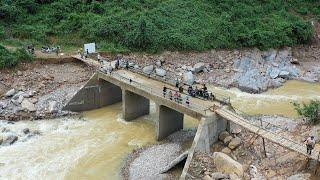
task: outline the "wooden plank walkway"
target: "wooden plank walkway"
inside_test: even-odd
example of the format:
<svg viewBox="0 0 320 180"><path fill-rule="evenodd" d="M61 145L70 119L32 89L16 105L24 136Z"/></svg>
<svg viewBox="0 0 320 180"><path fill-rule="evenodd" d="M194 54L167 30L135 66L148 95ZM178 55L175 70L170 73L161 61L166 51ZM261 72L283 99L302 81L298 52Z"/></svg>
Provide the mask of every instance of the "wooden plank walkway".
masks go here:
<svg viewBox="0 0 320 180"><path fill-rule="evenodd" d="M274 143L278 145L286 148L290 150L294 151L307 157L314 160L319 161L318 157L319 155L319 151L315 149L313 150L311 155L307 154L306 148L305 144L301 143L295 142L294 141L284 137L271 131L260 127L251 123L247 120L237 114L225 109L216 109L215 112L219 115L228 120L243 127L248 130L264 138L269 140Z"/></svg>

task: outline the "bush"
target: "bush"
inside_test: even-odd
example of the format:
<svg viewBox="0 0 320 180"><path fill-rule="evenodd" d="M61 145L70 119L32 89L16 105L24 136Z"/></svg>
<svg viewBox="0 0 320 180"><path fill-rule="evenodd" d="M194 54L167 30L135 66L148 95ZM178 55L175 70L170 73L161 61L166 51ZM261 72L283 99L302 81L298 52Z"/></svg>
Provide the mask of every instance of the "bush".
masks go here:
<svg viewBox="0 0 320 180"><path fill-rule="evenodd" d="M18 48L17 51L16 49L14 53L13 53L16 58L18 61L19 62L28 61L32 61L34 58L30 53L23 48Z"/></svg>
<svg viewBox="0 0 320 180"><path fill-rule="evenodd" d="M4 47L0 45L0 68L8 67L12 67L16 65L18 62L17 58L15 57L13 53L12 53Z"/></svg>
<svg viewBox="0 0 320 180"><path fill-rule="evenodd" d="M6 0L0 2L0 25L12 28L7 32L10 37L34 40L38 42L48 42L48 36L55 37L71 36L64 41L80 42L85 41L106 42L122 46L134 50L152 51L171 50L194 50L201 51L214 48L229 48L258 47L263 49L309 43L314 34L314 28L309 21L310 18L320 17L320 0L290 0L286 1L280 0L263 1L245 0L238 1L232 0L212 0L208 1L178 0L165 1L155 0L98 1L86 0L61 0L57 1L51 0ZM75 34L81 36L82 41L72 39Z"/></svg>
<svg viewBox="0 0 320 180"><path fill-rule="evenodd" d="M320 120L320 101L316 100L312 100L309 104L302 103L302 104L297 103L293 103L294 107L298 114L305 117L314 124L319 122Z"/></svg>

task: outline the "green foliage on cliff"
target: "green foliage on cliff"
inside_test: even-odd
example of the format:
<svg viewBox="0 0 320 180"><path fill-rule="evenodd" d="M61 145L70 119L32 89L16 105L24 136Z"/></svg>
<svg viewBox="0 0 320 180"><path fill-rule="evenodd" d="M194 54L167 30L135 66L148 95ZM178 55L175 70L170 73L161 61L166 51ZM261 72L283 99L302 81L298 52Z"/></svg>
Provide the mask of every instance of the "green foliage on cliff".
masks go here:
<svg viewBox="0 0 320 180"><path fill-rule="evenodd" d="M304 104L293 103L294 107L298 114L305 117L313 123L318 123L320 120L320 101L314 100L307 104L303 103Z"/></svg>
<svg viewBox="0 0 320 180"><path fill-rule="evenodd" d="M0 37L31 40L40 43L46 43L61 42L66 45L78 45L87 41L93 41L103 44L108 44L121 49L129 49L137 51L186 50L195 50L200 51L215 48L231 48L252 47L267 48L309 43L314 33L314 29L309 19L317 19L320 15L320 0L314 0L207 0L125 0L121 1L115 0L102 0L98 1L92 0L1 0L0 5ZM1 27L5 27L5 33L1 31Z"/></svg>

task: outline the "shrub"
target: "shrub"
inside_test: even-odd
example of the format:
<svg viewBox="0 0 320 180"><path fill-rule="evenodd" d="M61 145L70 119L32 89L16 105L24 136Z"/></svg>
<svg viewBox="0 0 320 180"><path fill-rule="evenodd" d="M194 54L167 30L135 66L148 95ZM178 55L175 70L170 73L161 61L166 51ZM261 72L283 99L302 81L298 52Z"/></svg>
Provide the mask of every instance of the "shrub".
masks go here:
<svg viewBox="0 0 320 180"><path fill-rule="evenodd" d="M302 103L302 104L297 103L293 103L294 107L298 114L305 117L314 124L319 122L320 120L320 101L316 100L312 100L309 104Z"/></svg>
<svg viewBox="0 0 320 180"><path fill-rule="evenodd" d="M0 68L8 67L12 67L16 65L18 62L17 58L15 57L13 53L12 53L4 47L0 45Z"/></svg>
<svg viewBox="0 0 320 180"><path fill-rule="evenodd" d="M28 61L32 61L34 58L30 53L23 48L18 48L17 51L16 49L14 53L13 53L16 58L18 61L19 62Z"/></svg>

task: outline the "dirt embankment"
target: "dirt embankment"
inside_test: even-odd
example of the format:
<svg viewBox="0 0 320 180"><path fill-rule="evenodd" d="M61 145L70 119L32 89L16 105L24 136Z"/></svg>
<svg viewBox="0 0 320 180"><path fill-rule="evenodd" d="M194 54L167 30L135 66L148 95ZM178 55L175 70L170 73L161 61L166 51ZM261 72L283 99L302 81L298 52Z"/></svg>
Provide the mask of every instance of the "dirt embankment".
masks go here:
<svg viewBox="0 0 320 180"><path fill-rule="evenodd" d="M3 86L3 92L7 93L11 91L9 94L3 96L0 100L0 119L11 120L34 119L40 119L60 116L68 114L68 113L61 111L63 106L72 96L90 77L95 71L83 64L73 61L69 58L65 59L44 61L36 61L32 63L22 64L13 69L5 69L0 71L0 81L6 86Z"/></svg>

